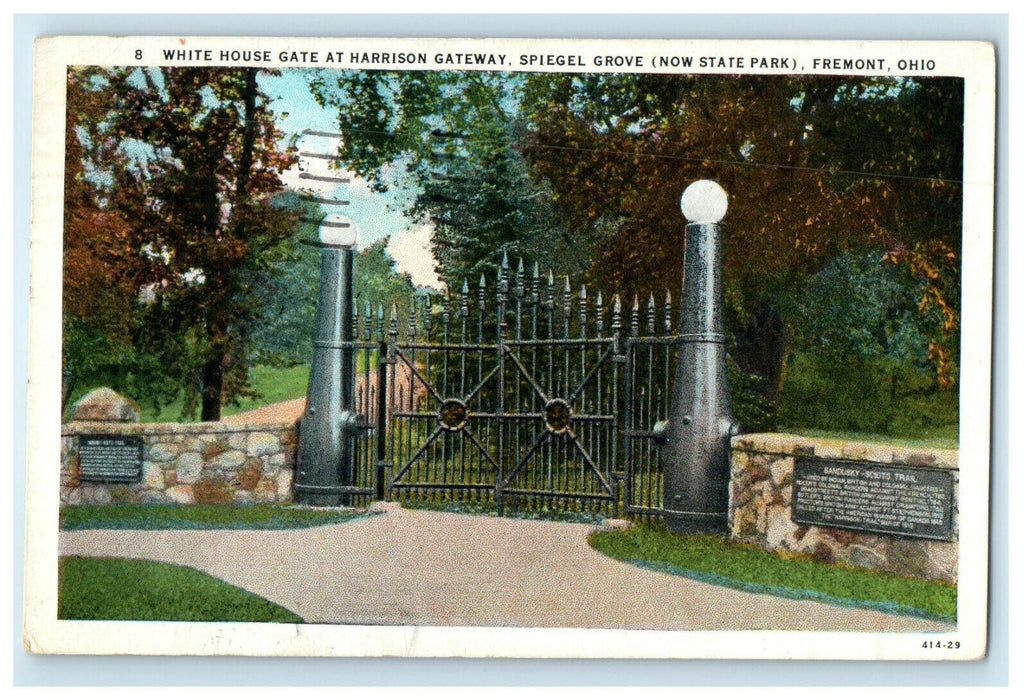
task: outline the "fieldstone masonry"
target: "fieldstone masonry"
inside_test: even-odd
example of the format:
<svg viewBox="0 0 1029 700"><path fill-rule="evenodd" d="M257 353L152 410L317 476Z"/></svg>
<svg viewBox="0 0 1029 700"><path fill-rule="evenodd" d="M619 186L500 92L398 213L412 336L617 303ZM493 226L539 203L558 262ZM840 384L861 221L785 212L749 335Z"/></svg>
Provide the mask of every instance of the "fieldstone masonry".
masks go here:
<svg viewBox="0 0 1029 700"><path fill-rule="evenodd" d="M826 440L779 434L746 434L732 439L729 525L731 538L786 555L806 554L823 561L956 583L958 563L958 454L957 450L911 449L877 444ZM134 405L110 390L98 390L75 405L72 421L62 426L61 461L61 504L158 503L195 504L210 503L292 503L297 432L295 423L138 423ZM945 470L952 475L954 485L953 536L950 542L795 523L791 511L794 463L797 457L840 459ZM142 476L138 483L102 483L81 481L78 466L79 437L91 435L140 436L145 446Z"/></svg>
<svg viewBox="0 0 1029 700"><path fill-rule="evenodd" d="M956 583L958 563L958 452L954 450L914 449L867 443L826 440L779 434L747 434L732 439L730 498L730 534L733 539L785 554L806 553L823 562L848 564L859 567ZM951 542L794 523L791 512L794 462L797 457L857 460L875 463L947 470L952 476L954 485L953 536Z"/></svg>
<svg viewBox="0 0 1029 700"><path fill-rule="evenodd" d="M104 387L93 390L81 398L71 407L71 419L75 421L97 421L138 422L140 414L138 406L132 401L122 396L110 388Z"/></svg>
<svg viewBox="0 0 1029 700"><path fill-rule="evenodd" d="M205 503L274 503L291 502L295 459L296 427L291 423L245 424L211 423L186 424L92 421L75 420L62 426L61 465L61 504L160 503L192 504ZM107 483L85 482L80 479L78 464L79 437L90 435L140 436L144 441L145 451L141 480L137 483Z"/></svg>

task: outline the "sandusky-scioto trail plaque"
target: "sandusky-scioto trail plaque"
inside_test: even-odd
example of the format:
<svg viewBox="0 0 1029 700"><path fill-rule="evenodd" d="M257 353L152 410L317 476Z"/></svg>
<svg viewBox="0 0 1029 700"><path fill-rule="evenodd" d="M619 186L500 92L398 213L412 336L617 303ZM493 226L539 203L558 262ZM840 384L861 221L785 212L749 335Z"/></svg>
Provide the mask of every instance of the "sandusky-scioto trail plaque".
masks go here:
<svg viewBox="0 0 1029 700"><path fill-rule="evenodd" d="M862 463L840 460L797 459L795 463L792 510L794 522L931 539L949 540L952 536L953 480L950 471Z"/></svg>
<svg viewBox="0 0 1029 700"><path fill-rule="evenodd" d="M81 436L79 450L79 478L84 481L109 482L135 482L141 478L144 449L143 438L136 436L96 435L95 436Z"/></svg>

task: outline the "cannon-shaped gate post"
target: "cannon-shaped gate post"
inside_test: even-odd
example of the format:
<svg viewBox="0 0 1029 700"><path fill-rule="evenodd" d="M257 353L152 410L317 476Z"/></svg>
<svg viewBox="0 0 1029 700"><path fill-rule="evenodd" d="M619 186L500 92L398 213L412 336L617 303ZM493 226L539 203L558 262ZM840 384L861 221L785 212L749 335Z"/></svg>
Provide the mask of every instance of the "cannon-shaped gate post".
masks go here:
<svg viewBox="0 0 1029 700"><path fill-rule="evenodd" d="M321 267L314 346L305 411L300 421L295 488L297 502L308 505L327 506L350 505L355 487L356 464L353 439L360 430L361 420L354 412L354 333L352 316L353 300L353 250L358 234L356 223L341 215L329 215L321 222L318 245L321 249Z"/></svg>
<svg viewBox="0 0 1029 700"><path fill-rule="evenodd" d="M682 194L681 209L688 222L685 235L682 296L677 341L677 360L667 422L654 428L661 441L660 457L663 473L663 516L666 527L673 532L726 532L728 523L729 440L738 431L732 412L726 357L726 341L723 322L721 222L727 208L727 196L718 184L708 179L692 183Z"/></svg>

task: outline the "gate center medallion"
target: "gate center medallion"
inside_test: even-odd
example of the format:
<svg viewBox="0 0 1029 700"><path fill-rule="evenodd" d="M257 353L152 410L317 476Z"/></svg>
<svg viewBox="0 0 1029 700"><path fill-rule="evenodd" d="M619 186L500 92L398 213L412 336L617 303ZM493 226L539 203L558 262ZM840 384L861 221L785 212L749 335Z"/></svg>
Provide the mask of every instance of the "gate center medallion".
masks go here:
<svg viewBox="0 0 1029 700"><path fill-rule="evenodd" d="M553 399L548 401L544 409L543 416L547 428L551 433L559 434L567 432L571 425L572 411L568 403L562 399Z"/></svg>
<svg viewBox="0 0 1029 700"><path fill-rule="evenodd" d="M439 411L438 418L439 423L446 429L450 431L457 431L463 428L467 422L468 414L468 410L466 404L459 399L446 399L442 404Z"/></svg>

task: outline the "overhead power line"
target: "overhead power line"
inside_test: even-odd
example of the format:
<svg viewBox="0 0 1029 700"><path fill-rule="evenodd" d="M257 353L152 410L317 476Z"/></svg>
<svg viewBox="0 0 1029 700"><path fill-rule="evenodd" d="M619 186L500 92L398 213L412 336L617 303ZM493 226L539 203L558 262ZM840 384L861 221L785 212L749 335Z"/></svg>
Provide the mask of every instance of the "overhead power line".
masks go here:
<svg viewBox="0 0 1029 700"><path fill-rule="evenodd" d="M568 151L618 156L642 157L662 160L706 164L714 164L730 167L750 167L825 174L831 176L845 176L880 179L888 179L944 183L959 186L963 186L963 179L894 174L877 171L867 171L800 166L756 161L731 160L719 158L665 154L646 151L631 151L574 147L543 143L517 144L523 148L560 151ZM515 142L506 141L498 139L475 138L452 132L444 132L434 129L428 133L433 136L466 140L473 143L508 146L516 146ZM344 131L355 133L372 133L395 137L395 133L382 130L364 129L353 127ZM471 156L452 153L432 152L432 156L444 160L455 160ZM305 129L302 134L308 133L339 138L345 137L343 132L315 132Z"/></svg>
<svg viewBox="0 0 1029 700"><path fill-rule="evenodd" d="M342 138L343 134L339 133L328 132L310 129L305 129L299 133L302 135L309 135L326 137L335 138Z"/></svg>
<svg viewBox="0 0 1029 700"><path fill-rule="evenodd" d="M589 153L622 157L649 158L667 161L717 165L725 167L747 167L809 173L819 173L830 177L843 176L861 178L939 183L960 187L964 184L963 179L888 173L880 171L869 171L793 165L781 163L741 160L734 160L693 155L681 155L639 150L624 150L575 147L550 143L520 143L499 139L466 136L453 132L445 132L435 129L426 133L431 136L461 139L473 144L514 147L529 149ZM352 127L336 132L306 129L295 135L304 135L343 138L346 133L377 134L393 138L398 135L391 131ZM301 173L300 178L328 182L349 183L350 179L328 178ZM302 152L301 156L330 160L339 160L339 156ZM437 157L448 160L467 159L469 155L433 153ZM94 114L108 114L106 109L85 110ZM167 116L189 119L188 115L172 115Z"/></svg>
<svg viewBox="0 0 1029 700"><path fill-rule="evenodd" d="M308 174L310 173L301 172L298 178L305 180L310 180L324 182L346 184L351 182L351 178L344 178L329 176L323 176Z"/></svg>
<svg viewBox="0 0 1029 700"><path fill-rule="evenodd" d="M311 195L303 195L300 200L307 202L313 202L321 204L330 205L349 206L350 202L346 200L341 200Z"/></svg>
<svg viewBox="0 0 1029 700"><path fill-rule="evenodd" d="M302 151L297 154L301 157L305 157L332 161L333 160L338 160L339 156L337 155L309 152Z"/></svg>
<svg viewBox="0 0 1029 700"><path fill-rule="evenodd" d="M301 221L322 227L335 228L350 228L351 224L347 222L342 222L324 221L326 220L310 217L301 217Z"/></svg>

